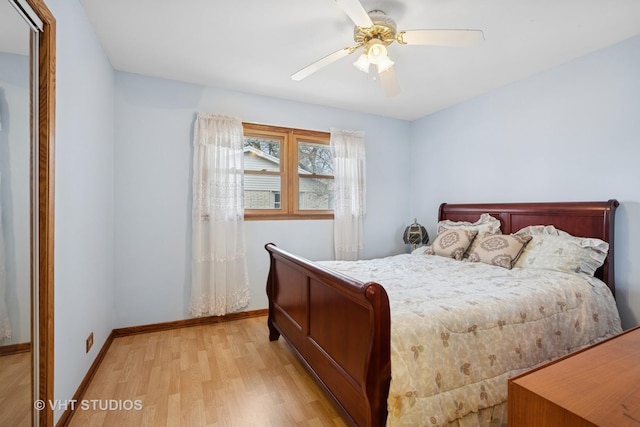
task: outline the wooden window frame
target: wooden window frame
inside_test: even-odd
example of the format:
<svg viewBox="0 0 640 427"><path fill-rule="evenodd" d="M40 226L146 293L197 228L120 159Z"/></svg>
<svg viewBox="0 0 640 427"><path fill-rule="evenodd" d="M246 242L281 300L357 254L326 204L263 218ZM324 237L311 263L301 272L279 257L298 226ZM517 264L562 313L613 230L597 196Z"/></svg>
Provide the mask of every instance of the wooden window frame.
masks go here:
<svg viewBox="0 0 640 427"><path fill-rule="evenodd" d="M299 205L299 184L300 176L298 172L298 147L300 142L329 145L330 136L328 132L305 130L250 123L243 123L244 135L278 139L281 145L280 150L281 163L279 172L267 171L249 171L245 170L245 174L268 175L279 175L281 179L280 204L280 209L245 209L244 214L245 220L263 220L334 219L333 210L300 210ZM322 179L334 179L334 175L310 175Z"/></svg>

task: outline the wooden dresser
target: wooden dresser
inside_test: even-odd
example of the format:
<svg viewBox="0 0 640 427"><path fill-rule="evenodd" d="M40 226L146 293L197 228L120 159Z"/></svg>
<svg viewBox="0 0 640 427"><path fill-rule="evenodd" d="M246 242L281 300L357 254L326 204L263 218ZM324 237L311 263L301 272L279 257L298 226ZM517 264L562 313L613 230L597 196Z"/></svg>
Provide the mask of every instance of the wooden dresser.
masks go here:
<svg viewBox="0 0 640 427"><path fill-rule="evenodd" d="M622 427L629 426L640 427L640 327L624 332L617 336L512 378L508 381L508 427L586 427L599 426Z"/></svg>

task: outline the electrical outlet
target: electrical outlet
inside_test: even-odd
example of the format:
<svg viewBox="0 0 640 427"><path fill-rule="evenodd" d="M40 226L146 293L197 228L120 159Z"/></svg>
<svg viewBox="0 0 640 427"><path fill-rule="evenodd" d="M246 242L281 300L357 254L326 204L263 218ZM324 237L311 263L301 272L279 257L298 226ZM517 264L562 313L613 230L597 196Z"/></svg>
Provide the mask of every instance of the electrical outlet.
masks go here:
<svg viewBox="0 0 640 427"><path fill-rule="evenodd" d="M93 333L92 331L86 340L86 353L88 353L91 348L93 344Z"/></svg>

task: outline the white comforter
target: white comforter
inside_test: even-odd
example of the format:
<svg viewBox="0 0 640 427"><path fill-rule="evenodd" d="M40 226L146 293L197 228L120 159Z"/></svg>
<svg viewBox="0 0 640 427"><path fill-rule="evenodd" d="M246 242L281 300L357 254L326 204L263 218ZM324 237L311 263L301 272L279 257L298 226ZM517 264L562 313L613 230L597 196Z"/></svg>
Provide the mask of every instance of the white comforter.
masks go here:
<svg viewBox="0 0 640 427"><path fill-rule="evenodd" d="M331 261L320 263L364 282L375 281L384 286L389 296L391 309L391 355L392 377L388 401L388 426L442 426L484 408L489 408L507 401L507 378L534 366L596 342L621 331L619 316L609 289L600 280L579 275L552 271L515 268L511 270L479 263L466 262L435 256L405 254L386 258L352 262Z"/></svg>

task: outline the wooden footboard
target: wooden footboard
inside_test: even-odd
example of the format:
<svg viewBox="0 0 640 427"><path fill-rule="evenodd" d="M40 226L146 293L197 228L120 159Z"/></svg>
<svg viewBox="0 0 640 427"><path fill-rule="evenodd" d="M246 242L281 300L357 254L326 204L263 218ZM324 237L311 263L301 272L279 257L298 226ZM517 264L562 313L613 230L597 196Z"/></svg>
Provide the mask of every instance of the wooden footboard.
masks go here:
<svg viewBox="0 0 640 427"><path fill-rule="evenodd" d="M390 317L388 297L383 287L376 282L363 283L323 268L303 258L292 255L268 243L265 247L270 256L270 268L267 284L269 303L268 327L270 341L276 341L281 334L291 346L294 352L353 424L359 426L384 426L387 414L387 398L391 374L390 357Z"/></svg>

